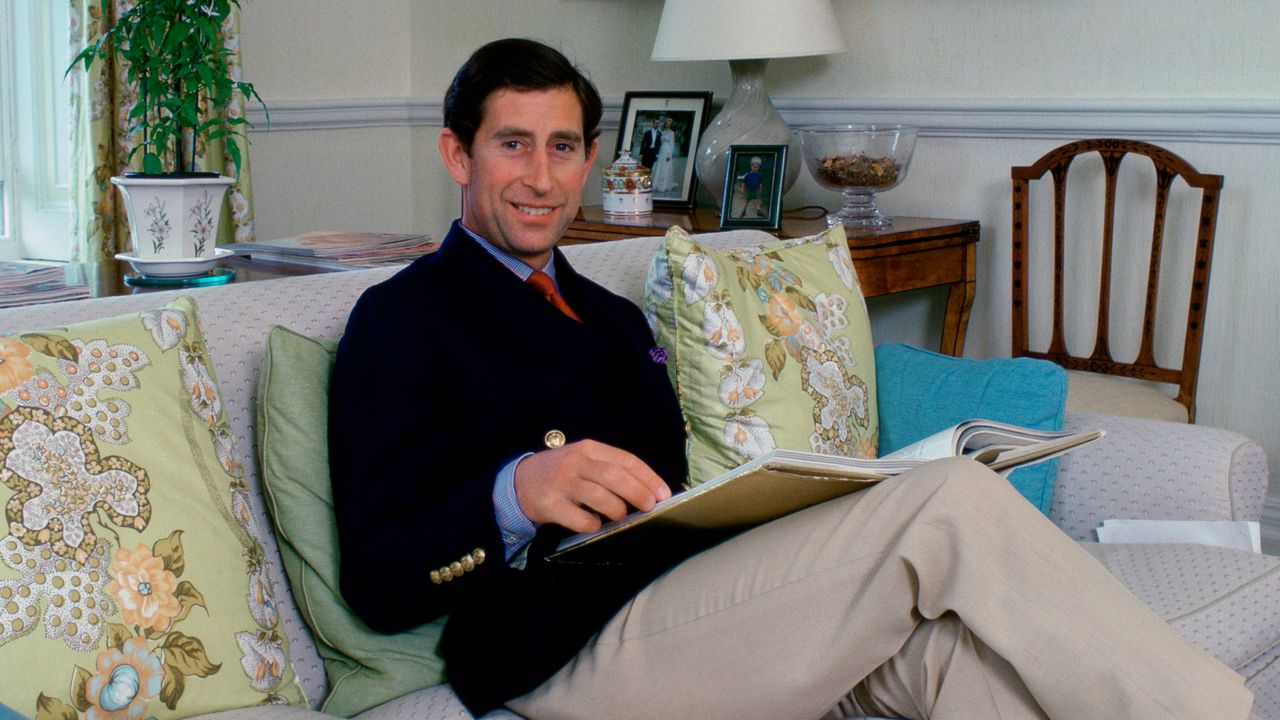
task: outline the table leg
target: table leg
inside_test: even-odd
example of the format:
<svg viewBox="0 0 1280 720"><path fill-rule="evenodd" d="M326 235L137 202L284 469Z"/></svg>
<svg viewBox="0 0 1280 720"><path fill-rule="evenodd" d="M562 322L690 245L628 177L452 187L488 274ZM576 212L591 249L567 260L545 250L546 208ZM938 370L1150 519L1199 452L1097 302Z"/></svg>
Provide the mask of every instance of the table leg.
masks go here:
<svg viewBox="0 0 1280 720"><path fill-rule="evenodd" d="M949 285L941 342L939 352L957 357L962 356L963 352L969 315L976 290L976 283L972 281L962 281Z"/></svg>

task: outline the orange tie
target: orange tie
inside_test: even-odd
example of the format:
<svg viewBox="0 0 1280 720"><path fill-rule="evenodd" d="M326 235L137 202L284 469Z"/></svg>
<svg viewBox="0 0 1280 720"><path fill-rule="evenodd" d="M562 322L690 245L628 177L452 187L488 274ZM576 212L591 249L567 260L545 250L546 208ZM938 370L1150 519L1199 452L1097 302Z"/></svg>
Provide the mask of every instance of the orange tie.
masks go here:
<svg viewBox="0 0 1280 720"><path fill-rule="evenodd" d="M531 285L554 306L564 314L576 321L581 322L580 318L569 306L558 292L552 279L545 273L536 269L528 278L527 282Z"/></svg>

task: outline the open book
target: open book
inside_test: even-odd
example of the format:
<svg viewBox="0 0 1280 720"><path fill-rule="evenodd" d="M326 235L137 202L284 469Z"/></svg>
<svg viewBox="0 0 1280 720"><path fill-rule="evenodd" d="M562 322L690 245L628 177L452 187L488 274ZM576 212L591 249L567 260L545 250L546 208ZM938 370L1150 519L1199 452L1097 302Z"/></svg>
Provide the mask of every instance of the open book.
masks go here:
<svg viewBox="0 0 1280 720"><path fill-rule="evenodd" d="M1102 429L1078 433L1039 431L983 419L965 421L882 458L864 459L776 449L715 478L664 500L648 512L635 512L592 533L580 534L564 539L548 558L574 562L589 562L621 557L630 547L643 548L649 539L669 540L673 532L726 534L750 528L796 511L865 488L885 478L903 473L934 459L965 455L1004 475L1018 467L1044 461L1104 436Z"/></svg>

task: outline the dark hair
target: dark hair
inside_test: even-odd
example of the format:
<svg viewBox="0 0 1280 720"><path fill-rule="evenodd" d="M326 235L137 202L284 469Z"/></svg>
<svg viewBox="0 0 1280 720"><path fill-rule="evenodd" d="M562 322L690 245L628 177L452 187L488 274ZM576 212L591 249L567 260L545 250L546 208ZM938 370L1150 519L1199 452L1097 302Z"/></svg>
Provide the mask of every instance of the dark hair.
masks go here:
<svg viewBox="0 0 1280 720"><path fill-rule="evenodd" d="M529 39L509 38L489 43L476 50L458 71L445 94L443 110L444 125L456 135L469 154L476 132L481 124L484 103L490 94L503 89L535 91L567 87L575 93L582 109L584 138L588 144L599 136L602 113L602 102L594 84L560 52L544 44Z"/></svg>

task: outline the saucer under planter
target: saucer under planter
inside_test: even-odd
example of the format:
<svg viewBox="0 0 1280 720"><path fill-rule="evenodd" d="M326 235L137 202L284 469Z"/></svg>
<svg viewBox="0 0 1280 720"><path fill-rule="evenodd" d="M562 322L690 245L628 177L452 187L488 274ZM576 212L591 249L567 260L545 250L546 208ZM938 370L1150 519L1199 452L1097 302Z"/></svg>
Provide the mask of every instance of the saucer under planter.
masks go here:
<svg viewBox="0 0 1280 720"><path fill-rule="evenodd" d="M161 175L128 174L110 179L120 189L126 203L135 259L214 258L218 227L221 216L223 198L234 178L210 174L183 174Z"/></svg>
<svg viewBox="0 0 1280 720"><path fill-rule="evenodd" d="M235 254L232 250L225 248L217 248L211 256L204 258L143 258L127 253L116 253L115 259L129 263L140 275L152 278L169 278L194 277L209 274L221 260Z"/></svg>

